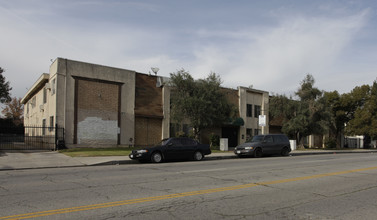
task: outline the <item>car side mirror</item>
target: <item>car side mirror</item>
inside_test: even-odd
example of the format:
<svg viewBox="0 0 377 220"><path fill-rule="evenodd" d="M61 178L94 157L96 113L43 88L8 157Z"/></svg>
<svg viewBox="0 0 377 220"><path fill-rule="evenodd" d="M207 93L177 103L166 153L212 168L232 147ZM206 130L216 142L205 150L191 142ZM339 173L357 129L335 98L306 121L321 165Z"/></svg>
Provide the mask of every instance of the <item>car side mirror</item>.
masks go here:
<svg viewBox="0 0 377 220"><path fill-rule="evenodd" d="M168 143L167 147L168 145L169 147L174 145L172 144L174 143Z"/></svg>

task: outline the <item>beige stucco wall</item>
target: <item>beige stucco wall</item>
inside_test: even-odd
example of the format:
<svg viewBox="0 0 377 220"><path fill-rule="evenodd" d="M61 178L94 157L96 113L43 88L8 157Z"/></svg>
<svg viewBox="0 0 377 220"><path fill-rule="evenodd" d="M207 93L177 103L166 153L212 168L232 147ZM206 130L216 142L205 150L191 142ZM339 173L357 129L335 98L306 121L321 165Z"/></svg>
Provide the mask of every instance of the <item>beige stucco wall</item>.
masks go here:
<svg viewBox="0 0 377 220"><path fill-rule="evenodd" d="M268 121L269 121L268 114L269 97L269 93L265 91L257 90L244 87L238 87L239 93L239 107L240 117L244 118L245 125L240 127L239 136L239 144L245 143L246 139L246 133L247 129L252 129L254 134L254 129L261 129L262 134L266 134L269 132ZM266 126L261 128L258 124L258 118L254 116L255 105L261 106L261 114L266 116ZM247 104L252 104L252 117L247 117Z"/></svg>
<svg viewBox="0 0 377 220"><path fill-rule="evenodd" d="M45 126L55 126L56 104L56 89L51 83L53 79L49 74L42 74L36 82L29 90L25 96L22 100L22 102L25 106L24 117L24 124L27 126L43 126L43 120L47 120ZM50 131L53 132L53 130L49 130L45 130L47 136ZM52 124L50 124L50 117L54 117L53 118ZM46 102L43 101L45 92L46 98Z"/></svg>
<svg viewBox="0 0 377 220"><path fill-rule="evenodd" d="M162 130L162 139L168 138L170 135L170 93L171 89L169 86L165 86L162 88L163 106L163 111Z"/></svg>

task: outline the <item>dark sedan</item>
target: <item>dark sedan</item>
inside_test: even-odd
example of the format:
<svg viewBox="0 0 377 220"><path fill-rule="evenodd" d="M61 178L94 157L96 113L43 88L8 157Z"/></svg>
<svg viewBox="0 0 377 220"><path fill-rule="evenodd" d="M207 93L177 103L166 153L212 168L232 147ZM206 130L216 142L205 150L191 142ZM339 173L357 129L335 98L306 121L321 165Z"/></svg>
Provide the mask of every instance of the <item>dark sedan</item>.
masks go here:
<svg viewBox="0 0 377 220"><path fill-rule="evenodd" d="M172 160L189 159L193 159L199 161L203 159L205 155L211 154L210 146L207 144L201 144L193 139L181 137L179 138L171 138L165 139L155 146L151 147L144 148L132 151L129 157L134 160L145 161L151 161L156 163L160 163L164 160Z"/></svg>

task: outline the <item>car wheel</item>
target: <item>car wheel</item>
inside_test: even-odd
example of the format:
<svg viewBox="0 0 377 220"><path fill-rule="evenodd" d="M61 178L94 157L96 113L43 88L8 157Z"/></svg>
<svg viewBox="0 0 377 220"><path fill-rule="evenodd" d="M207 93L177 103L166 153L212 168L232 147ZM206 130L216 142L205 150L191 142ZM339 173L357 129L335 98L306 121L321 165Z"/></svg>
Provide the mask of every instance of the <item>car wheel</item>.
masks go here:
<svg viewBox="0 0 377 220"><path fill-rule="evenodd" d="M155 163L159 163L162 162L162 157L161 153L157 152L153 153L151 157L151 161Z"/></svg>
<svg viewBox="0 0 377 220"><path fill-rule="evenodd" d="M260 148L256 148L258 149L255 149L253 157L254 156L255 158L259 158L262 157L262 153L263 154L261 149Z"/></svg>
<svg viewBox="0 0 377 220"><path fill-rule="evenodd" d="M196 151L194 155L194 160L199 161L203 159L204 157L204 156L200 151Z"/></svg>
<svg viewBox="0 0 377 220"><path fill-rule="evenodd" d="M289 150L287 147L284 147L281 152L281 155L284 156L288 156L290 151Z"/></svg>

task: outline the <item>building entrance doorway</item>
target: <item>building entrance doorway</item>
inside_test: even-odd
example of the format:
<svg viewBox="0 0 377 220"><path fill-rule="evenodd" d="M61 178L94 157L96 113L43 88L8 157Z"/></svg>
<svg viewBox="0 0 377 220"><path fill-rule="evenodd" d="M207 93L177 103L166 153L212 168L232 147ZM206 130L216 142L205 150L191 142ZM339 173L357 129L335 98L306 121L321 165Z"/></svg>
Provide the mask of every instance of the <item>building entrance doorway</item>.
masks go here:
<svg viewBox="0 0 377 220"><path fill-rule="evenodd" d="M238 127L223 127L222 130L222 138L228 138L228 146L229 148L233 148L237 146L238 144Z"/></svg>

